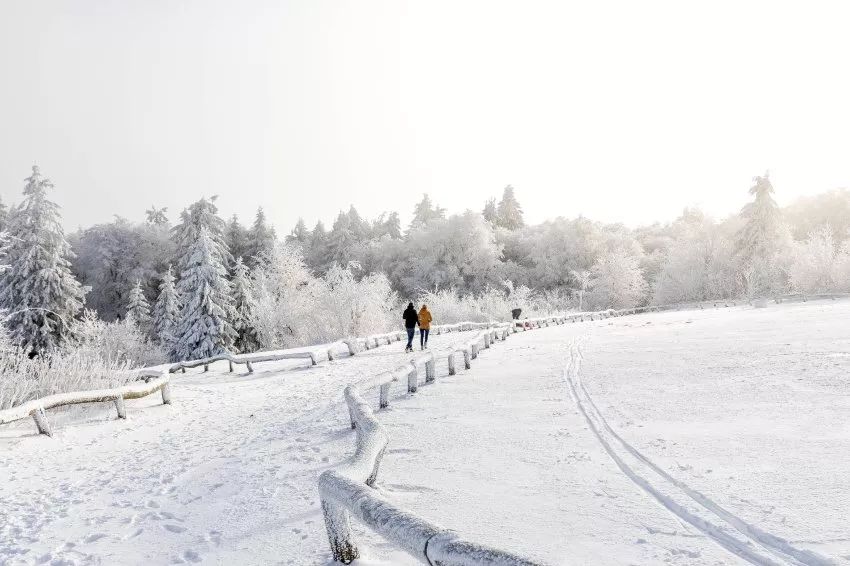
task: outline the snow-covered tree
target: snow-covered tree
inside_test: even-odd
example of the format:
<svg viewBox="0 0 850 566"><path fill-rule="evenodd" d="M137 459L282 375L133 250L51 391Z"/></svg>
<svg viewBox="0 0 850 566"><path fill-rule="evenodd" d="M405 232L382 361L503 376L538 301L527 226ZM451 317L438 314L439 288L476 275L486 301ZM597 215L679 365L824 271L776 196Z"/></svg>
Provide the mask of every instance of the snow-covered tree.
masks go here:
<svg viewBox="0 0 850 566"><path fill-rule="evenodd" d="M834 288L834 281L836 258L836 251L832 236L832 229L827 225L814 230L809 235L805 242L795 243L792 248L791 257L787 269L791 285L794 290L806 293L828 292Z"/></svg>
<svg viewBox="0 0 850 566"><path fill-rule="evenodd" d="M510 185L505 187L502 198L497 207L497 223L499 226L509 230L515 230L524 226L523 211L516 197L514 188Z"/></svg>
<svg viewBox="0 0 850 566"><path fill-rule="evenodd" d="M781 227L780 211L773 197L774 190L769 179L769 173L762 177L758 176L754 178L754 185L749 189L750 194L754 196L754 200L743 207L741 214L744 224L738 235L738 252L745 260L762 259L770 259L777 250Z"/></svg>
<svg viewBox="0 0 850 566"><path fill-rule="evenodd" d="M304 246L308 245L310 238L310 230L307 228L303 218L299 218L291 233L286 238L286 243Z"/></svg>
<svg viewBox="0 0 850 566"><path fill-rule="evenodd" d="M159 294L153 308L152 319L153 334L156 340L166 348L170 350L176 339L175 333L180 314L179 298L177 294L172 266L169 265L167 271L162 275L159 287Z"/></svg>
<svg viewBox="0 0 850 566"><path fill-rule="evenodd" d="M261 206L257 211L255 219L249 233L249 255L245 256L248 265L251 267L255 266L263 257L267 257L273 252L276 240L276 236L274 228L269 225L266 218L264 210Z"/></svg>
<svg viewBox="0 0 850 566"><path fill-rule="evenodd" d="M126 315L126 318L138 325L143 332L147 331L151 322L150 305L145 296L140 280L137 280L130 292Z"/></svg>
<svg viewBox="0 0 850 566"><path fill-rule="evenodd" d="M640 266L639 258L622 250L618 250L602 255L591 270L590 291L588 295L588 304L596 309L621 309L635 307L644 300L647 288Z"/></svg>
<svg viewBox="0 0 850 566"><path fill-rule="evenodd" d="M258 349L259 345L255 330L252 325L253 311L256 305L249 275L249 269L243 262L240 256L236 261L233 272L233 277L230 283L234 311L233 324L236 335L234 346L238 352L252 352Z"/></svg>
<svg viewBox="0 0 850 566"><path fill-rule="evenodd" d="M227 272L221 257L220 247L215 241L211 233L206 227L202 227L197 239L189 249L177 287L181 302L180 317L175 331L176 339L172 353L174 360L183 360L205 358L230 351L236 336L230 322L233 307L228 283L226 277Z"/></svg>
<svg viewBox="0 0 850 566"><path fill-rule="evenodd" d="M498 219L498 215L496 202L495 197L487 200L483 209L482 215L487 222L494 226L497 225Z"/></svg>
<svg viewBox="0 0 850 566"><path fill-rule="evenodd" d="M236 215L233 215L227 224L226 231L226 237L229 251L234 258L239 257L248 257L252 252L251 236L248 229L243 226Z"/></svg>
<svg viewBox="0 0 850 566"><path fill-rule="evenodd" d="M215 203L218 197L214 196L209 199L203 198L191 205L181 213L181 222L172 229L172 237L176 245L177 262L176 266L179 274L188 266L189 258L202 230L206 229L216 248L216 252L224 266L230 265L232 261L232 256L229 252L225 222L218 214L218 209Z"/></svg>
<svg viewBox="0 0 850 566"><path fill-rule="evenodd" d="M347 213L340 212L337 217L329 234L327 244L327 257L329 264L347 265L352 258L352 252L358 241L351 223L351 218Z"/></svg>
<svg viewBox="0 0 850 566"><path fill-rule="evenodd" d="M152 205L151 208L146 211L146 223L158 226L168 226L169 222L166 214L168 209L166 207L158 208Z"/></svg>
<svg viewBox="0 0 850 566"><path fill-rule="evenodd" d="M446 210L441 207L433 205L429 195L424 193L422 200L415 205L413 219L411 223L411 229L424 226L435 220L445 219L446 214Z"/></svg>
<svg viewBox="0 0 850 566"><path fill-rule="evenodd" d="M575 282L576 286L575 290L578 292L579 298L578 310L582 312L584 305L584 297L591 283L591 270L583 270L579 271L573 270L571 274Z"/></svg>
<svg viewBox="0 0 850 566"><path fill-rule="evenodd" d="M3 202L1 197L0 199L0 232L4 232L6 230L6 226L8 217L8 210L5 204Z"/></svg>
<svg viewBox="0 0 850 566"><path fill-rule="evenodd" d="M84 291L70 270L70 260L73 255L60 223L59 207L47 198L47 191L54 186L48 179L43 178L37 166L33 166L31 176L26 179L23 201L13 209L8 227L12 242L6 254L9 268L0 275L0 308L8 312L7 323L14 341L28 351L43 352L55 349L67 340L72 332L71 322L83 309Z"/></svg>
<svg viewBox="0 0 850 566"><path fill-rule="evenodd" d="M330 262L328 258L328 235L324 224L320 221L318 221L311 233L309 249L305 251L304 258L308 266L316 272L321 273L325 272Z"/></svg>

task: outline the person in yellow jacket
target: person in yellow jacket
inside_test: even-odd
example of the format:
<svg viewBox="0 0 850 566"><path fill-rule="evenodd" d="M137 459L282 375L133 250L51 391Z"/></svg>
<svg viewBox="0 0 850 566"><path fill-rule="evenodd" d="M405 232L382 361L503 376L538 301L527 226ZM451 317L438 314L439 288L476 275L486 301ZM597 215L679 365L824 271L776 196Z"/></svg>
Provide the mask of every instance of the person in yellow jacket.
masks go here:
<svg viewBox="0 0 850 566"><path fill-rule="evenodd" d="M427 348L428 337L430 328L430 324L432 320L432 316L426 305L423 304L418 314L418 322L420 329L420 346L422 350Z"/></svg>

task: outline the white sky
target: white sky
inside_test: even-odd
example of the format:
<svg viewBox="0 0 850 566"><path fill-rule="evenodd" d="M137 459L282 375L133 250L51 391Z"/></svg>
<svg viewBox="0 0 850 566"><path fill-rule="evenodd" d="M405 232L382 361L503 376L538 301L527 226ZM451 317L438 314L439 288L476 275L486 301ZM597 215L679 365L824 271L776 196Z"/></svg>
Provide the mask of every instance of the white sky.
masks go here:
<svg viewBox="0 0 850 566"><path fill-rule="evenodd" d="M17 200L33 161L52 179L69 228L110 220L114 213L139 221L149 205L168 206L170 218L202 195L219 194L221 213L250 221L257 206L263 205L280 231L287 232L300 215L311 225L320 218L329 224L339 209L354 204L364 216L399 209L405 221L423 191L450 210L477 209L509 183L515 186L529 222L580 214L600 220L632 224L675 218L684 206L697 204L718 217L739 209L753 176L770 169L779 202L850 184L850 90L848 9L839 2L654 2L420 1L232 0L59 1L3 0L0 8L0 195L6 203Z"/></svg>

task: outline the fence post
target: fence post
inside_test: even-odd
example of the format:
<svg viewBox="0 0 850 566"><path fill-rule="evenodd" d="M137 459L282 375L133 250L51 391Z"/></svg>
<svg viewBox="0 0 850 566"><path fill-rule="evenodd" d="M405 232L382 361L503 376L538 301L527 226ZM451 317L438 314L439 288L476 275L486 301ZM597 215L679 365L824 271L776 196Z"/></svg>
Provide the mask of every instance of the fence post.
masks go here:
<svg viewBox="0 0 850 566"><path fill-rule="evenodd" d="M246 365L249 373L253 373L253 368L250 360L246 360Z"/></svg>
<svg viewBox="0 0 850 566"><path fill-rule="evenodd" d="M455 356L456 352L451 352L448 356L447 360L448 362L448 375L452 376L456 374L455 360Z"/></svg>
<svg viewBox="0 0 850 566"><path fill-rule="evenodd" d="M161 395L163 400L163 404L171 404L171 394L170 383L167 382L162 385L161 390Z"/></svg>
<svg viewBox="0 0 850 566"><path fill-rule="evenodd" d="M232 360L228 360L229 366L229 372L233 373L233 364Z"/></svg>
<svg viewBox="0 0 850 566"><path fill-rule="evenodd" d="M379 409L383 409L389 406L389 399L390 383L385 383L380 386Z"/></svg>
<svg viewBox="0 0 850 566"><path fill-rule="evenodd" d="M123 395L119 394L117 398L114 401L117 413L119 419L126 419L126 408L124 399Z"/></svg>
<svg viewBox="0 0 850 566"><path fill-rule="evenodd" d="M471 345L471 357L472 359L476 359L478 355L479 346L477 342Z"/></svg>
<svg viewBox="0 0 850 566"><path fill-rule="evenodd" d="M468 347L463 350L464 360L465 369L469 370L470 368L471 370L471 357L470 348Z"/></svg>
<svg viewBox="0 0 850 566"><path fill-rule="evenodd" d="M433 352L429 358L425 365L426 371L426 383L431 383L435 381L436 374L435 359Z"/></svg>
<svg viewBox="0 0 850 566"><path fill-rule="evenodd" d="M32 414L39 433L48 436L53 436L51 431L43 408L39 406Z"/></svg>
<svg viewBox="0 0 850 566"><path fill-rule="evenodd" d="M484 348L486 349L490 347L490 337L489 332L485 332L483 337L484 339Z"/></svg>
<svg viewBox="0 0 850 566"><path fill-rule="evenodd" d="M185 366L182 366L181 369L183 374L187 373L186 372L186 370Z"/></svg>
<svg viewBox="0 0 850 566"><path fill-rule="evenodd" d="M317 360L314 352L310 351L309 354L311 362L311 366L316 366L317 364Z"/></svg>
<svg viewBox="0 0 850 566"><path fill-rule="evenodd" d="M329 361L334 361L334 353L332 348L328 348L327 353L328 362Z"/></svg>
<svg viewBox="0 0 850 566"><path fill-rule="evenodd" d="M354 543L351 531L348 512L341 506L322 500L322 509L331 549L334 560L341 563L348 564L360 557L360 553Z"/></svg>
<svg viewBox="0 0 850 566"><path fill-rule="evenodd" d="M203 372L208 372L208 364L205 363L203 366L204 368Z"/></svg>
<svg viewBox="0 0 850 566"><path fill-rule="evenodd" d="M418 376L417 369L414 363L410 362L411 367L408 373L408 393L416 393L418 389Z"/></svg>

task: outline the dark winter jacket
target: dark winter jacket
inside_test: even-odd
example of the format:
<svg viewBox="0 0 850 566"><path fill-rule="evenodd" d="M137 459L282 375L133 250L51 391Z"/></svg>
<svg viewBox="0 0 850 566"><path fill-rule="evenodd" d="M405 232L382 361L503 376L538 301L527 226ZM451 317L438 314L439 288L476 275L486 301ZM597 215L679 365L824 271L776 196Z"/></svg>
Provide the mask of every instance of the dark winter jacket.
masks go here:
<svg viewBox="0 0 850 566"><path fill-rule="evenodd" d="M403 319L405 322L405 328L415 328L418 323L418 315L411 302L406 309L403 314Z"/></svg>

